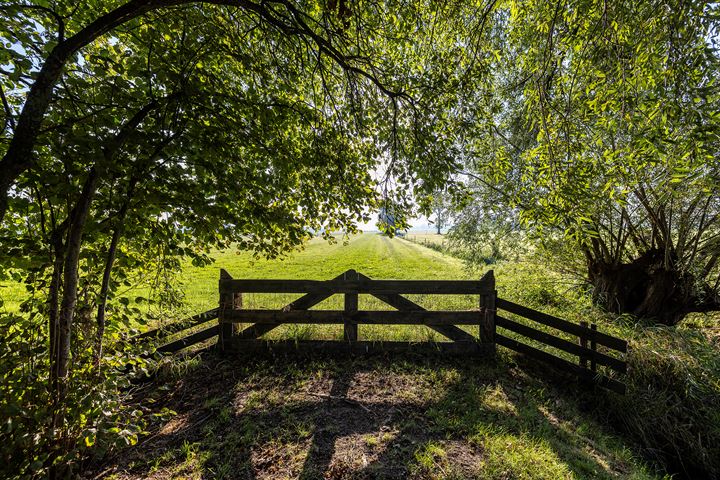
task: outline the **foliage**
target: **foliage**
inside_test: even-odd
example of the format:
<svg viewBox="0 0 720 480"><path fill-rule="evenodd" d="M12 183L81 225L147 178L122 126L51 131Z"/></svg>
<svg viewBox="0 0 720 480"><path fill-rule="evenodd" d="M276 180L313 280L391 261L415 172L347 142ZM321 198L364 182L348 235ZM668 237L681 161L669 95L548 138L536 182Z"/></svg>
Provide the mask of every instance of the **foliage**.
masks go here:
<svg viewBox="0 0 720 480"><path fill-rule="evenodd" d="M109 449L136 443L146 424L142 411L126 402L132 377L125 370L127 360L133 358L133 370L144 371L146 366L144 361L137 357L143 351L133 347L108 354L103 358L104 369L99 374L92 366L93 338L77 338L74 359L78 367L72 370L71 382L74 387L69 393L63 408L64 423L58 426L57 431L51 434L52 400L48 387L49 379L49 358L46 353L47 335L41 315L19 315L3 314L0 318L0 419L2 426L0 437L3 445L0 464L0 474L5 478L40 478L46 476L49 468L54 463L65 464L66 474L79 469L78 460L88 457L102 457ZM65 443L60 445L52 441L55 436L65 439ZM117 337L120 330L116 328L111 336Z"/></svg>
<svg viewBox="0 0 720 480"><path fill-rule="evenodd" d="M455 222L449 233L450 247L453 251L460 252L460 256L471 266L485 265L512 258L516 260L528 250L528 236L521 226L514 212L491 206L484 202L472 203L465 206L455 217Z"/></svg>
<svg viewBox="0 0 720 480"><path fill-rule="evenodd" d="M39 429L47 465L62 467L83 452L74 448L84 425L73 393L84 389L92 373L108 371L107 348L117 348L114 327L139 321L145 313L123 290L139 283L152 283L156 299L166 303L178 300L170 278L184 256L198 266L207 262L209 249L234 247L274 258L302 245L316 230L332 241L331 231L352 232L379 204L396 212L401 225L414 190L427 193L442 184L456 163L447 152L450 139L447 105L453 101L460 77L482 76L483 61L450 62L453 57L472 57L482 46L484 14L477 16L476 6L458 2L437 8L430 2L369 2L359 7L322 5L313 1L263 3L228 1L204 2L159 0L155 2L7 2L0 6L5 21L0 26L0 89L2 104L0 143L0 240L3 271L22 278L37 301L22 313L38 325L43 340L37 348L48 374L36 378L46 385L50 401L48 428ZM108 392L110 417L117 414L120 396L113 382L97 381L99 391ZM469 42L457 43L456 28L474 26L480 25ZM23 358L11 357L10 371L22 367ZM384 178L373 178L371 172L384 170ZM408 16L394 14L402 4Z"/></svg>
<svg viewBox="0 0 720 480"><path fill-rule="evenodd" d="M517 208L521 220L547 234L561 233L573 243L584 260L586 274L595 289L595 300L611 310L655 318L662 323L675 324L689 312L717 309L720 302L718 224L720 208L718 201L718 88L716 74L719 60L715 43L717 23L716 7L697 2L613 2L579 1L572 4L514 2L508 7L504 57L514 59L512 72L498 64L496 90L501 96L484 102L485 113L477 127L488 130L488 137L467 142L471 182L481 182L483 194L492 193L509 210Z"/></svg>
<svg viewBox="0 0 720 480"><path fill-rule="evenodd" d="M689 478L717 478L720 474L720 360L718 353L717 339L708 338L714 329L651 327L636 330L631 342L630 363L632 367L631 392L626 398L611 398L612 421L645 447L652 458L667 466L668 471L684 472Z"/></svg>

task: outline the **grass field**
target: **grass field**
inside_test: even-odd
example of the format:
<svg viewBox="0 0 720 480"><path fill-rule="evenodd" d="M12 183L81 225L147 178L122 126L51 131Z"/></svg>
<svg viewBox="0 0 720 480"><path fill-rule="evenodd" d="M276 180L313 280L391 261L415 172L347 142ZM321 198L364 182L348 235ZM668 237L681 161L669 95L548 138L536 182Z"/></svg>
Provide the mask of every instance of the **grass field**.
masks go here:
<svg viewBox="0 0 720 480"><path fill-rule="evenodd" d="M217 287L220 268L225 269L235 278L261 278L330 279L349 269L354 269L372 278L385 279L457 279L480 278L486 271L467 272L462 261L418 244L414 237L411 241L374 234L364 234L352 237L348 242L339 241L333 244L318 238L309 242L303 250L293 252L287 258L274 260L256 259L250 252L216 251L211 254L216 262L205 267L185 266L180 276L185 304L183 309L154 312L160 323L171 323L194 314L216 307L219 301ZM540 306L549 313L557 313L572 321L588 320L588 313L596 313L585 298L580 296L559 275L540 265L529 263L504 263L494 266L500 296L532 306ZM359 328L360 339L373 340L428 340L441 341L445 338L423 326L378 326L364 325ZM342 326L288 325L273 330L266 338L322 339L342 338ZM477 296L407 295L410 299L428 309L459 310L479 308ZM280 308L295 299L299 295L271 294L243 294L244 308ZM15 311L27 294L22 284L8 283L0 286L0 295L8 311ZM369 295L360 295L358 308L380 310L393 308ZM315 309L342 308L342 297L337 295L317 305ZM131 297L151 295L147 288L137 287L121 292ZM426 237L444 237L429 233ZM114 321L110 312L109 321ZM149 308L144 304L139 308Z"/></svg>
<svg viewBox="0 0 720 480"><path fill-rule="evenodd" d="M408 232L405 238L409 241L421 244L433 244L443 247L447 242L447 235L430 232Z"/></svg>
<svg viewBox="0 0 720 480"><path fill-rule="evenodd" d="M217 259L210 267L187 267L184 271L188 304L199 309L213 308L217 303L217 285L219 268L224 268L235 278L298 278L323 280L332 278L349 269L354 269L372 278L416 279L469 278L465 272L461 261L408 242L375 234L365 234L352 237L348 243L339 242L332 244L318 238L308 243L305 249L291 254L288 258L281 260L253 259L249 253L217 252L212 255ZM262 302L273 301L269 296L248 296L248 301L255 305L266 306ZM285 297L277 301L283 303Z"/></svg>
<svg viewBox="0 0 720 480"><path fill-rule="evenodd" d="M529 262L504 262L494 265L499 296L575 322L582 320L598 322L598 329L631 340L629 394L625 398L591 394L565 377L553 377L546 368L501 350L497 362L436 357L296 358L220 359L206 355L171 361L162 370L161 381L145 389L135 398L150 415L168 407L178 413L171 421L153 425L151 434L138 445L104 461L91 478L222 478L255 479L314 478L523 479L664 478L640 459L640 452L665 462L665 448L684 461L715 472L719 418L713 412L720 396L717 318L692 319L676 329L648 328L600 312L570 281L545 264ZM351 268L377 279L448 279L479 278L485 271L468 272L461 261L409 240L366 234L333 244L317 239L285 259L268 261L232 251L213 252L214 263L203 268L186 265L181 275L186 307L163 317L169 322L217 306L219 269L224 267L234 278L287 278L330 279ZM413 340L443 340L423 326L359 326L360 339ZM342 338L341 326L289 326L272 331L269 338ZM433 309L476 309L478 300L475 296L410 296L414 301ZM246 294L243 298L245 308L281 308L299 295ZM0 289L7 310L15 310L26 294L21 284L4 284ZM361 294L360 309L391 308ZM341 308L342 298L337 295L314 308ZM607 427L607 417L624 426L624 435ZM148 295L146 290L135 289L127 294Z"/></svg>
<svg viewBox="0 0 720 480"><path fill-rule="evenodd" d="M150 478L327 479L373 478L460 479L641 479L660 478L633 453L637 448L582 410L583 389L563 378L542 382L542 368L528 364L519 365L504 353L497 361L468 358L401 356L360 357L344 359L316 356L299 358L237 358L191 357L168 365L165 385L143 393L142 401L153 412L167 406L178 413L171 421L157 425L151 437L103 464L98 471L109 478L122 479ZM236 278L294 278L329 279L351 267L373 278L440 279L472 278L460 261L411 242L368 234L334 245L316 239L283 261L252 260L251 255L217 251L214 266L184 269L188 309L198 311L216 306L218 269L225 268ZM496 267L499 293L509 298L542 301L551 310L575 301L558 276L538 274L536 265L507 265ZM360 338L436 340L426 327L360 326ZM416 301L433 308L477 308L477 297L414 297ZM340 338L341 330L309 326L307 330L277 329L274 337ZM243 297L247 308L277 308L297 296L257 295ZM381 304L361 296L360 308L381 308ZM328 300L339 308L341 298Z"/></svg>
<svg viewBox="0 0 720 480"><path fill-rule="evenodd" d="M352 237L349 242L339 241L333 245L321 239L315 239L308 243L305 249L294 253L282 260L254 259L251 254L243 252L214 252L215 263L206 267L186 267L183 273L183 279L188 311L194 313L216 307L218 302L217 285L220 267L226 270L235 278L249 278L330 279L349 269L354 269L372 278L395 279L448 279L469 278L460 261L409 242L374 234L366 234ZM399 326L361 326L359 334L363 339L422 340L442 340L434 331L423 327ZM274 330L267 338L342 338L342 326L287 325ZM464 309L477 308L477 296L432 296L410 295L411 299L427 308L440 309ZM300 296L289 294L251 294L243 294L243 304L245 308L278 309ZM369 295L359 295L359 309L389 310L393 308ZM337 295L317 305L315 309L342 309L343 296Z"/></svg>
<svg viewBox="0 0 720 480"><path fill-rule="evenodd" d="M250 253L233 251L213 252L214 262L211 266L201 267L186 266L182 276L187 307L184 316L214 308L218 303L217 285L220 268L227 270L234 278L253 278L330 279L349 269L354 269L372 278L385 279L457 279L480 278L486 271L469 273L464 267L462 261L411 241L374 234L365 234L351 237L349 242L331 244L321 239L313 239L305 248L281 260L254 259ZM570 314L570 320L588 319L584 316L587 301L577 296L559 276L534 264L501 264L494 267L500 295L512 300L520 300L531 305L541 304L546 311ZM373 340L390 340L441 341L445 338L424 326L380 326L364 325L359 328L360 339ZM342 338L342 326L288 325L273 330L266 338L322 339ZM428 309L451 310L478 309L478 297L471 295L407 295L410 299ZM284 294L243 294L244 308L278 309L296 299L300 295ZM392 310L389 306L369 295L359 295L359 309ZM343 296L337 295L317 305L314 309L342 309ZM567 305L573 305L574 311L568 313Z"/></svg>

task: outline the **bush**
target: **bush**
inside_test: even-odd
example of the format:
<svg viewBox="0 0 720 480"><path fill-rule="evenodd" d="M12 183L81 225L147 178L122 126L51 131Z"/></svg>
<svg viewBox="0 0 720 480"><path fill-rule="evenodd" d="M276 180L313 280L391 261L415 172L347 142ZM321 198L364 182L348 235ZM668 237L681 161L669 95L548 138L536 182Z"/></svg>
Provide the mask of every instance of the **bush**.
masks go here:
<svg viewBox="0 0 720 480"><path fill-rule="evenodd" d="M103 369L99 373L92 365L91 338L84 338L79 328L75 341L73 364L66 400L59 412L60 423L53 433L52 424L53 410L49 386L48 340L46 322L40 314L2 314L0 318L0 431L0 477L7 479L45 477L53 464L66 476L78 470L83 461L102 455L115 446L135 443L145 424L141 412L126 401L132 375L124 372L128 358L137 358L137 349L108 353L102 360ZM135 360L135 368L144 369L144 361Z"/></svg>
<svg viewBox="0 0 720 480"><path fill-rule="evenodd" d="M638 326L630 341L628 393L625 397L611 396L609 404L613 422L642 445L648 456L665 466L670 473L681 473L690 478L719 479L720 475L720 353L703 331L684 328Z"/></svg>

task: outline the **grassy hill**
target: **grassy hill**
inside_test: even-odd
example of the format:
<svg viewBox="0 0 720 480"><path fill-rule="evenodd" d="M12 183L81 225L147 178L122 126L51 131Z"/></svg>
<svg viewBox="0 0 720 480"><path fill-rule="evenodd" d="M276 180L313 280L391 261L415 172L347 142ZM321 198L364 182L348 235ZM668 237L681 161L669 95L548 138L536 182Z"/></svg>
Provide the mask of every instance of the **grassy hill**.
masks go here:
<svg viewBox="0 0 720 480"><path fill-rule="evenodd" d="M640 447L604 424L592 401L592 394L567 378L551 376L542 366L528 364L502 351L497 360L409 355L346 358L312 357L220 359L209 355L171 362L160 382L139 392L134 400L144 405L149 415L169 408L177 413L169 421L159 422L147 439L111 458L92 474L110 478L245 478L250 479L319 478L545 479L624 478L639 479L662 478L640 458ZM367 234L355 237L346 245L312 241L305 249L282 261L255 260L249 255L218 251L215 264L204 268L187 267L183 276L190 311L201 311L217 305L218 268L226 268L235 278L331 278L351 267L374 278L471 278L483 272L466 273L460 261L408 241ZM500 296L545 304L545 310L562 311L566 317L580 316L588 309L587 301L570 293L561 278L532 265L507 264L496 267ZM424 339L435 338L426 327L360 327L360 338ZM302 331L280 328L274 336L324 338L341 337L340 329L317 327ZM435 308L477 308L477 298L413 298ZM245 295L246 307L266 308L284 305L292 296ZM361 297L360 308L380 307Z"/></svg>

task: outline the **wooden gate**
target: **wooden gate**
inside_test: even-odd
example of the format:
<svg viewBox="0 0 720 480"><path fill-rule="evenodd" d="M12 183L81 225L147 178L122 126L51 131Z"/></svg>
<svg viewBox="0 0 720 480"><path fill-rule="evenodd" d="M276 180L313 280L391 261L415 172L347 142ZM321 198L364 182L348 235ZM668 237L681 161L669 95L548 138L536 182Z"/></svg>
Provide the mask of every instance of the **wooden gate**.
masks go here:
<svg viewBox="0 0 720 480"><path fill-rule="evenodd" d="M351 269L331 280L235 280L222 269L219 286L220 294L219 320L220 334L219 344L222 349L237 348L242 349L265 348L269 344L257 342L260 336L283 324L342 324L344 328L344 341L315 341L303 342L307 346L328 349L344 349L354 351L366 351L378 345L378 342L367 342L358 339L358 326L363 324L410 325L425 325L446 337L452 342L439 342L433 345L438 349L490 352L494 350L495 313L494 304L496 296L494 276L492 270L480 280L374 280ZM478 296L478 310L466 311L430 311L405 297L404 294L470 294ZM278 310L242 309L242 293L305 293L301 297ZM358 310L358 294L369 294L395 308L395 311L375 310ZM335 294L344 294L344 310L309 310L314 306ZM381 348L388 350L412 348L415 344L408 342L381 342ZM478 329L477 337L458 327L458 325L471 325ZM239 323L253 323L242 331L236 331L235 326Z"/></svg>
<svg viewBox="0 0 720 480"><path fill-rule="evenodd" d="M384 351L413 350L423 347L441 351L493 354L497 344L619 393L625 393L626 386L616 377L627 372L627 365L624 359L612 355L627 352L627 341L598 331L595 325L576 324L497 297L494 274L491 270L479 280L374 280L351 269L328 281L305 280L233 279L225 270L221 270L219 285L219 307L195 316L181 323L144 333L140 337L168 338L173 335L180 337L157 348L161 352L171 353L216 337L220 351L238 350L244 352L291 348L319 349L323 351L366 352L376 348ZM424 325L449 338L444 342L368 342L359 338L359 325ZM343 340L270 341L262 340L262 336L282 324L342 324L344 329ZM406 294L477 295L478 309L463 311L430 311L407 298ZM296 293L302 296L278 310L243 309L242 293ZM391 311L358 309L359 294L369 294L396 309ZM336 293L344 295L344 308L340 310L310 310ZM242 330L238 328L241 324L251 324ZM574 362L568 356L578 357Z"/></svg>

